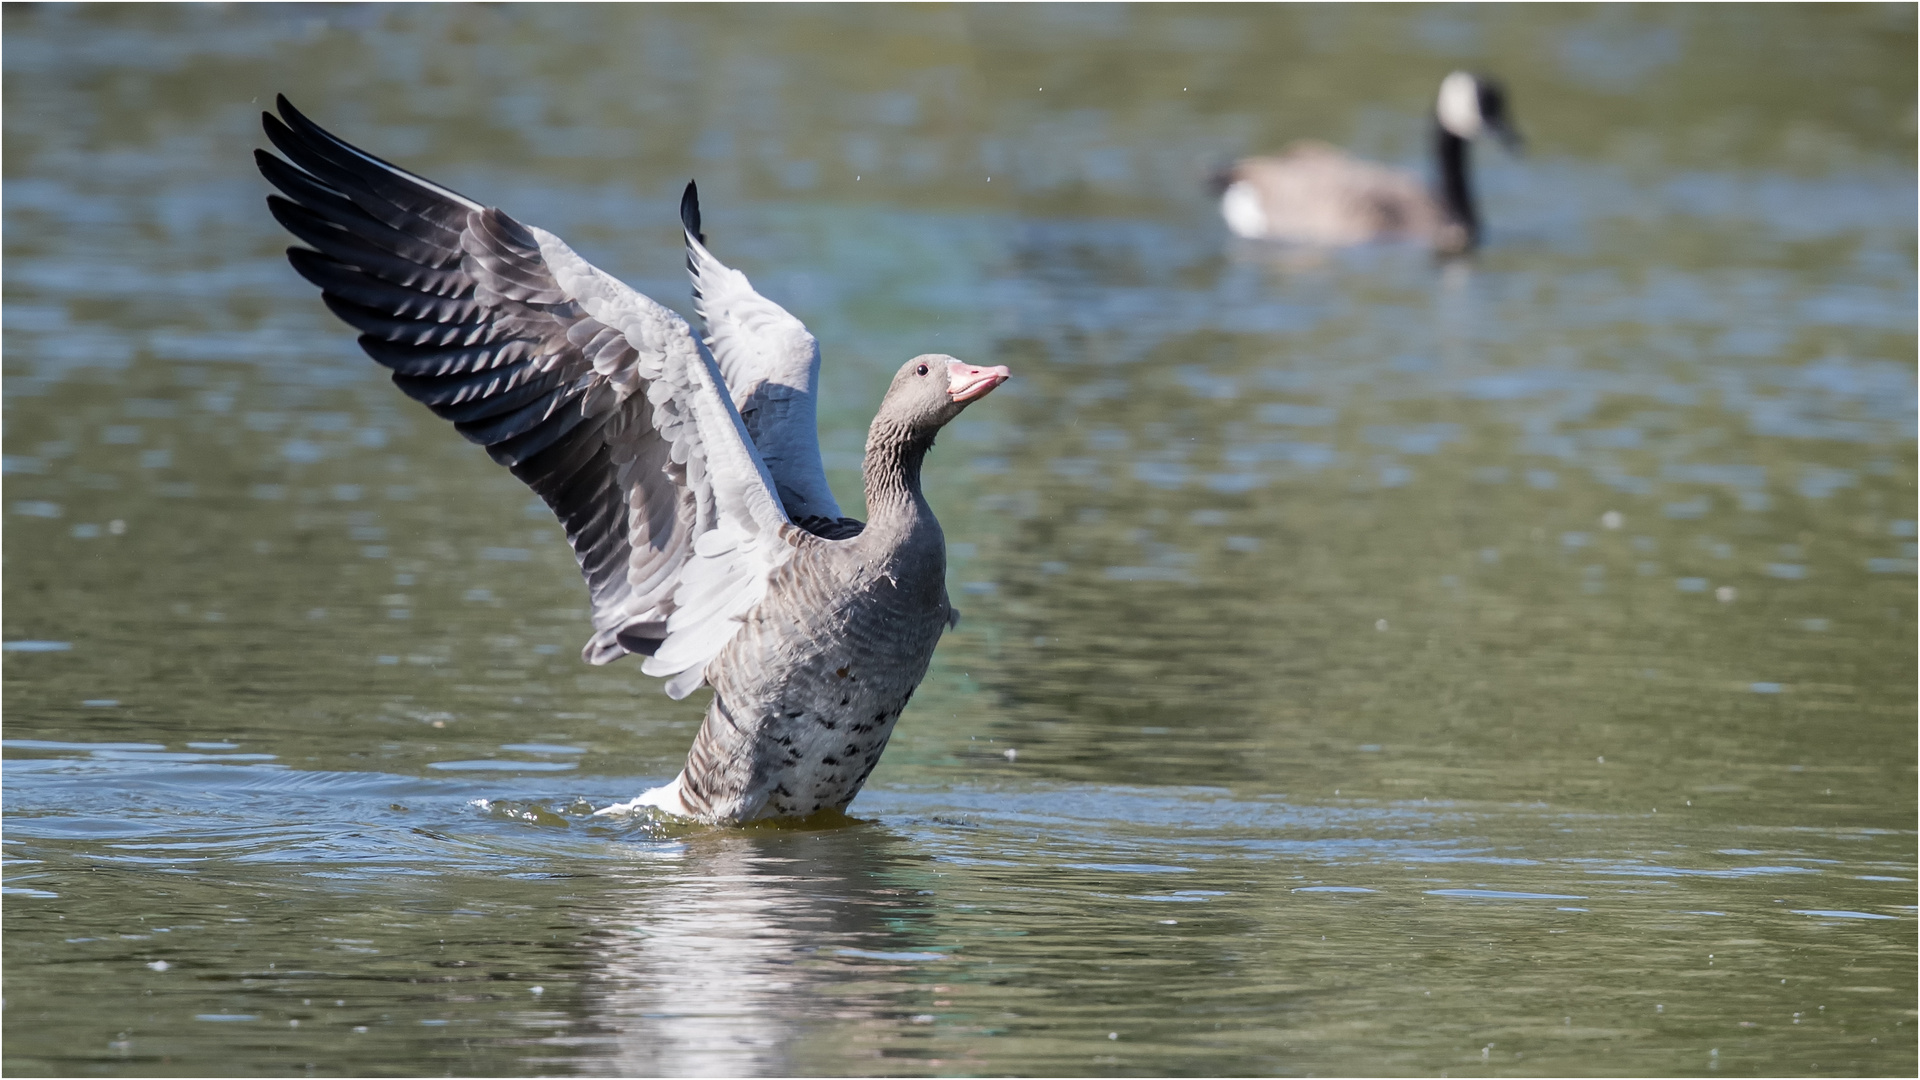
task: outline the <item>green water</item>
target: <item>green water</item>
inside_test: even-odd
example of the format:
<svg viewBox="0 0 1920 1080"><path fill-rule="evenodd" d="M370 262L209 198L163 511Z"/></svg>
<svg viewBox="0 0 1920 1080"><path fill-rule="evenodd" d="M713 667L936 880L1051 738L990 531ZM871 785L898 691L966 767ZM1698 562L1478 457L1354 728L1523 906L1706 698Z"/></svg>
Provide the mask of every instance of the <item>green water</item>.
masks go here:
<svg viewBox="0 0 1920 1080"><path fill-rule="evenodd" d="M10 1074L1912 1074L1915 1069L1915 17L1912 7L439 8L8 7L4 45L4 1071ZM669 701L635 664L582 665L586 598L558 529L509 475L393 388L288 266L250 159L261 111L279 91L345 137L564 237L647 294L689 311L674 208L687 176L700 179L713 246L823 341L822 439L835 488L854 501L863 425L899 360L929 350L1012 367L1017 377L943 435L927 484L952 544L952 593L965 613L845 826L713 831L588 818L676 771L705 703ZM1419 168L1425 105L1453 66L1503 75L1530 153L1478 155L1489 246L1468 265L1391 247L1322 254L1230 242L1203 188L1212 164L1309 135Z"/></svg>

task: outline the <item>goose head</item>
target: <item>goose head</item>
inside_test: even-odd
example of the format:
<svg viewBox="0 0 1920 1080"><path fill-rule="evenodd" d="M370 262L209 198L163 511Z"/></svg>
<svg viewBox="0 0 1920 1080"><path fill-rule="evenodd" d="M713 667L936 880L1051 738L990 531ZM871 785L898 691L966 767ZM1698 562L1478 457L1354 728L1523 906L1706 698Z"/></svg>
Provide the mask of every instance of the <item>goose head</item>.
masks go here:
<svg viewBox="0 0 1920 1080"><path fill-rule="evenodd" d="M953 419L971 403L986 395L1010 377L1007 366L978 367L943 354L925 354L907 361L896 373L882 401L875 423L876 429L883 426L915 435L930 436Z"/></svg>
<svg viewBox="0 0 1920 1080"><path fill-rule="evenodd" d="M1435 115L1440 126L1448 132L1469 142L1484 134L1492 134L1511 152L1519 152L1524 142L1509 114L1504 87L1495 80L1456 70L1443 80L1436 100Z"/></svg>

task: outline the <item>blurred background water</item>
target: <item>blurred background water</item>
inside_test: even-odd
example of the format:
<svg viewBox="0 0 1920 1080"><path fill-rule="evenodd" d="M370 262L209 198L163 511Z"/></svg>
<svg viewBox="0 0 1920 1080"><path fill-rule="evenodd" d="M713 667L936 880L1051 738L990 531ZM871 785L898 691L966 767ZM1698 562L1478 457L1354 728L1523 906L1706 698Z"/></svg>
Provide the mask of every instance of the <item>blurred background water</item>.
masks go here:
<svg viewBox="0 0 1920 1080"><path fill-rule="evenodd" d="M1400 1073L1909 1074L1915 1070L1915 17L1912 7L1075 7L9 7L4 44L5 1070L10 1073ZM689 312L674 206L697 175L715 250L812 327L825 351L822 436L834 485L856 508L863 428L894 365L923 350L1013 366L1017 379L947 432L928 469L965 615L845 827L708 831L586 818L676 771L704 706L668 701L636 665L583 666L586 598L558 529L514 480L393 388L288 266L250 159L260 112L278 91L347 138L565 238L605 269ZM1319 252L1231 243L1203 187L1212 166L1310 135L1418 169L1437 80L1460 65L1504 76L1531 154L1479 156L1487 249L1452 266L1405 247Z"/></svg>

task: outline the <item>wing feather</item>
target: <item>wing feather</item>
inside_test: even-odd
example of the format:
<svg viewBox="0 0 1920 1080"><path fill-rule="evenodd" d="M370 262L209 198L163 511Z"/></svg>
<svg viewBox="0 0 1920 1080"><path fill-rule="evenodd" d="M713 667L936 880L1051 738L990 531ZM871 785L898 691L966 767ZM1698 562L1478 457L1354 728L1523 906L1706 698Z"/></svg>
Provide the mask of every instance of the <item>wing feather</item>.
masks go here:
<svg viewBox="0 0 1920 1080"><path fill-rule="evenodd" d="M843 517L826 479L818 442L817 399L820 357L817 342L799 319L756 292L745 275L721 263L705 246L696 186L690 181L682 198L681 213L695 306L706 327L705 340L751 440L760 453L789 517L796 522L837 522Z"/></svg>
<svg viewBox="0 0 1920 1080"><path fill-rule="evenodd" d="M363 152L315 125L282 98L264 121L268 137L287 159L257 151L261 173L283 193L267 199L274 216L308 247L288 251L295 270L321 288L329 309L358 331L368 356L392 371L396 385L485 448L544 500L562 524L588 587L595 633L582 654L600 664L630 652L647 655L644 671L668 677L667 692L682 698L704 682L706 666L765 595L772 574L808 536L792 525L772 476L731 394L721 365L681 317L592 266L555 237Z"/></svg>

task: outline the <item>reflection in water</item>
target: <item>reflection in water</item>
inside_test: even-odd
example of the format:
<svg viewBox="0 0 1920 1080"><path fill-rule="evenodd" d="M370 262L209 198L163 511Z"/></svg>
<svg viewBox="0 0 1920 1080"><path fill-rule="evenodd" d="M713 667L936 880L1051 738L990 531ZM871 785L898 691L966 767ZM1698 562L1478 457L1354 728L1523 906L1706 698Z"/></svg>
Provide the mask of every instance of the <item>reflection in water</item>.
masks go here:
<svg viewBox="0 0 1920 1080"><path fill-rule="evenodd" d="M593 1026L609 1032L588 1068L616 1075L790 1075L805 1071L806 1043L818 1039L817 1024L824 1016L855 1029L839 1037L871 1042L860 1030L895 1020L869 990L832 985L849 981L841 956L898 968L945 958L926 949L928 911L912 890L889 885L911 875L902 859L917 861L908 842L880 825L858 823L835 829L767 829L698 832L671 848L646 851L631 888L616 895L621 908L593 931L595 967L588 995Z"/></svg>

